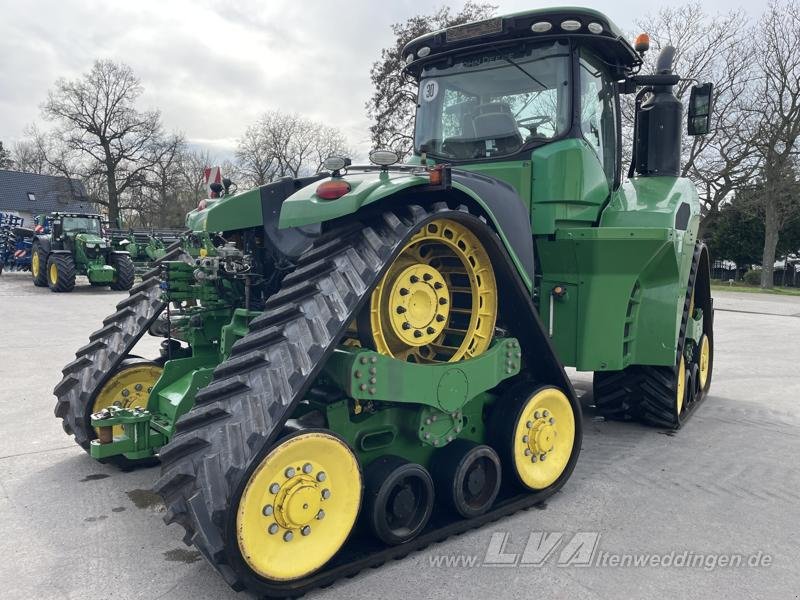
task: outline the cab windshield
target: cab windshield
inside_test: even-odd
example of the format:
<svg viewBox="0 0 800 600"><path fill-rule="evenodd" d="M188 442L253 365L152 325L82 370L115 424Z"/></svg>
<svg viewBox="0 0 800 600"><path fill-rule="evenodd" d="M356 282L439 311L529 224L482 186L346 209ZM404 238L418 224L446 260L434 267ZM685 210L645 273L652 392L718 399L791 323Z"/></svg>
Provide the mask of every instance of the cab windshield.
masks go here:
<svg viewBox="0 0 800 600"><path fill-rule="evenodd" d="M62 226L65 233L91 233L99 235L101 234L101 224L99 219L86 217L63 217Z"/></svg>
<svg viewBox="0 0 800 600"><path fill-rule="evenodd" d="M420 78L415 134L415 149L440 157L457 160L488 158L514 154L529 144L544 143L565 133L570 127L570 53L567 41L558 41L521 50L492 50L485 53L456 57L454 61L434 63L424 69Z"/></svg>

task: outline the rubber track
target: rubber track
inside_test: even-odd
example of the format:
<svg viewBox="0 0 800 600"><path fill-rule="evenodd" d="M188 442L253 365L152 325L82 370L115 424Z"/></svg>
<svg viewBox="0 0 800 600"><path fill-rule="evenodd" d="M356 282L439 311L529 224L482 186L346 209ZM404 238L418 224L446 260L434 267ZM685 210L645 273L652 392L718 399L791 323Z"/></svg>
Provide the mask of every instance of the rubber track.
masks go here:
<svg viewBox="0 0 800 600"><path fill-rule="evenodd" d="M63 378L55 387L53 392L56 397L55 416L61 419L65 433L74 435L76 443L88 451L90 442L96 435L87 418L87 408L98 390L166 306L160 299L159 276L160 267L156 267L143 275L142 281L130 290L130 295L116 306L117 310L103 321L103 326L89 336L89 343L76 351L76 359L62 369ZM161 261L172 260L181 255L180 242L176 242Z"/></svg>
<svg viewBox="0 0 800 600"><path fill-rule="evenodd" d="M676 367L633 365L622 371L607 373L595 372L594 395L595 405L600 413L609 418L620 419L635 419L657 427L680 428L690 417L706 395L702 390L695 399L687 404L677 421L673 411L675 396ZM683 352L692 294L696 281L701 255L705 245L697 242L694 252L684 304L683 315L679 333L679 344L676 360Z"/></svg>
<svg viewBox="0 0 800 600"><path fill-rule="evenodd" d="M236 550L235 538L226 550L225 537L236 517L234 504L252 467L259 462L282 431L282 427L369 294L407 239L427 220L457 214L442 203L428 211L418 206L404 206L395 213L387 211L368 224L335 231L302 256L296 270L286 276L279 291L268 300L265 313L251 322L249 333L234 345L229 359L216 368L213 381L196 395L195 408L178 421L176 435L161 451L162 475L154 487L167 504L166 523L179 523L185 530L184 541L196 547L236 590L247 588L269 596L295 596L353 574L452 535L540 502L560 486L554 486L545 493L508 496L489 513L476 519L445 524L400 547L368 549L358 544L348 555L347 544L322 571L290 584L269 584L247 573ZM468 214L464 206L457 210Z"/></svg>

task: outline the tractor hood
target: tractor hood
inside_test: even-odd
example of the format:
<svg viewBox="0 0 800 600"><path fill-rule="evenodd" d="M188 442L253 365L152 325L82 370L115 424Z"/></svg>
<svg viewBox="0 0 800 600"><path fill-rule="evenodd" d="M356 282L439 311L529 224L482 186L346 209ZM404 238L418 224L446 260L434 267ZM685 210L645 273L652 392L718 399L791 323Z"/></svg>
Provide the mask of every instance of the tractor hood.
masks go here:
<svg viewBox="0 0 800 600"><path fill-rule="evenodd" d="M75 235L75 241L83 245L88 248L109 248L109 243L106 239L91 233L80 233Z"/></svg>
<svg viewBox="0 0 800 600"><path fill-rule="evenodd" d="M322 222L356 212L364 206L411 187L429 184L430 180L426 172L397 171L395 170L354 172L342 177L322 179L297 191L282 204L279 223L280 228L293 227ZM337 199L329 200L320 198L316 193L318 186L333 180L347 182L351 190Z"/></svg>

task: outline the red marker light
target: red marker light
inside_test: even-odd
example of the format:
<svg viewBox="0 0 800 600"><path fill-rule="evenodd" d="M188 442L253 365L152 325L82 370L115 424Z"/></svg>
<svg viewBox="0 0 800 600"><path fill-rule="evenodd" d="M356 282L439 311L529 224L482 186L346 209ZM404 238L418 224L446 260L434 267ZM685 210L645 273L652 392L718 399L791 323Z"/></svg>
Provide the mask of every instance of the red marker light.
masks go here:
<svg viewBox="0 0 800 600"><path fill-rule="evenodd" d="M350 185L346 181L335 179L323 183L318 186L315 193L320 199L329 200L334 200L339 198L348 193L351 189Z"/></svg>

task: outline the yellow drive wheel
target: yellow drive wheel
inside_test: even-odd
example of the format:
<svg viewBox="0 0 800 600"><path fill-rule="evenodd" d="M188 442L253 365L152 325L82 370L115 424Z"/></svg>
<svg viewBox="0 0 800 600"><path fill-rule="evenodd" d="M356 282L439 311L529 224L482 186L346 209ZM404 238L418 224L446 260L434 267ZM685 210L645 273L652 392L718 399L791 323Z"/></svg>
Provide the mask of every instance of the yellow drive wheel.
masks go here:
<svg viewBox="0 0 800 600"><path fill-rule="evenodd" d="M103 385L95 397L91 412L94 413L113 405L125 408L133 408L139 406L146 409L150 393L160 377L163 369L155 363L141 359L126 359L120 367ZM123 435L123 425L115 425L113 429L113 436Z"/></svg>
<svg viewBox="0 0 800 600"><path fill-rule="evenodd" d="M700 390L705 390L708 382L712 358L712 353L711 344L707 335L703 335L700 340L699 347L698 363L699 367L699 386Z"/></svg>
<svg viewBox="0 0 800 600"><path fill-rule="evenodd" d="M421 363L453 362L477 356L486 350L491 343L497 316L498 297L496 280L488 254L479 239L465 226L449 219L439 219L429 223L413 236L387 271L371 295L369 308L358 321L362 340L381 353L398 359Z"/></svg>
<svg viewBox="0 0 800 600"><path fill-rule="evenodd" d="M33 278L37 278L39 275L41 267L41 264L38 252L33 252L31 260L31 270Z"/></svg>
<svg viewBox="0 0 800 600"><path fill-rule="evenodd" d="M682 356L678 367L676 391L676 414L680 415L683 409L686 390L686 370L684 357Z"/></svg>
<svg viewBox="0 0 800 600"><path fill-rule="evenodd" d="M330 432L312 431L291 437L281 442L269 452L250 477L240 499L236 521L238 546L245 563L258 575L271 581L287 581L307 576L322 567L341 547L349 536L360 510L362 491L362 476L357 459L346 443Z"/></svg>
<svg viewBox="0 0 800 600"><path fill-rule="evenodd" d="M568 398L560 389L553 387L543 387L515 395L508 399L501 399L492 416L490 426L496 432L494 444L502 454L521 484L529 490L542 490L556 483L570 463L575 448L576 430L575 412Z"/></svg>

